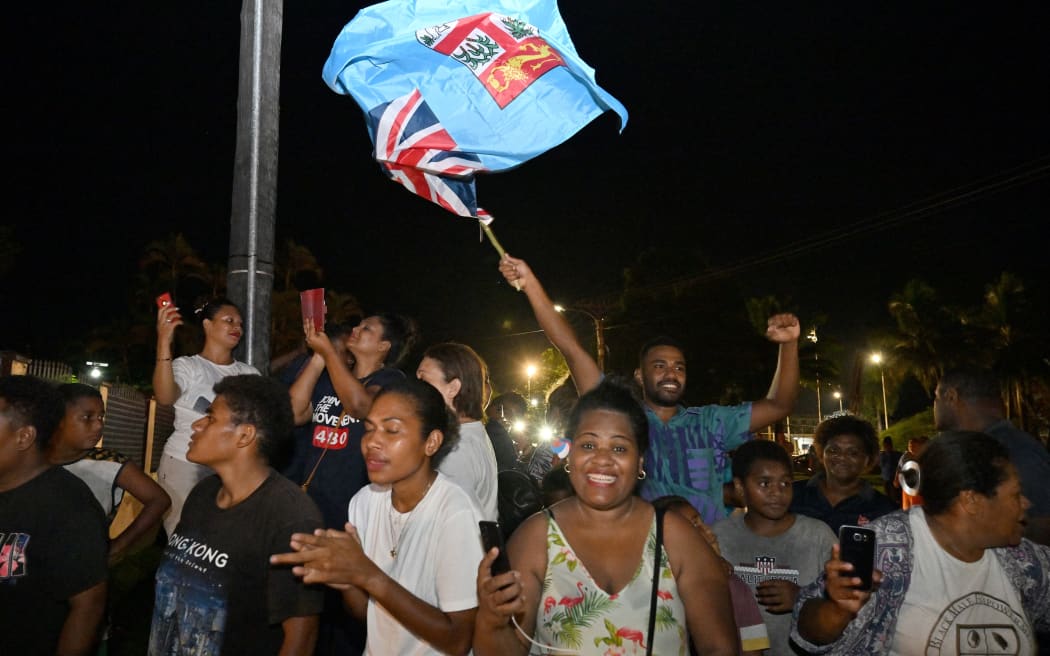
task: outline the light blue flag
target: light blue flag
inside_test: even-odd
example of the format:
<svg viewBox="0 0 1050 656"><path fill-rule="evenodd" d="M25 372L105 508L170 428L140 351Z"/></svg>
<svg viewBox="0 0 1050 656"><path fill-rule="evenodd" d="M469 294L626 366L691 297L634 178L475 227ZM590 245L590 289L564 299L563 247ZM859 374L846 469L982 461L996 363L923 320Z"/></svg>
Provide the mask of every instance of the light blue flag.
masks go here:
<svg viewBox="0 0 1050 656"><path fill-rule="evenodd" d="M564 142L601 113L612 109L620 116L622 131L628 117L624 106L595 83L594 71L579 58L554 1L536 0L391 0L362 9L338 36L323 70L323 79L338 93L351 95L364 111L376 158L390 177L422 196L459 215L489 218L476 204L473 182L475 172L510 169Z"/></svg>

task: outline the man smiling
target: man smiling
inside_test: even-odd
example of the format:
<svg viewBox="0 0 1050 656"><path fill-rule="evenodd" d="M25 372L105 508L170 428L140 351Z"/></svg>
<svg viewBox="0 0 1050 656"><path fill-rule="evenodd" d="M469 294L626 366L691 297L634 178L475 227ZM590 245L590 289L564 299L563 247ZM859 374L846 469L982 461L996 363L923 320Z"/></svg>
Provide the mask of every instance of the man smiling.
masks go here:
<svg viewBox="0 0 1050 656"><path fill-rule="evenodd" d="M729 472L729 452L750 439L752 432L781 420L791 412L797 399L799 378L798 342L800 327L797 316L785 313L772 316L767 323L766 338L779 345L776 371L767 396L752 402L734 406L709 405L694 407L682 406L687 380L686 359L681 345L671 338L663 337L651 340L641 349L635 380L642 388L644 405L649 424L649 446L645 456L647 475L641 493L647 500L669 495L683 496L697 509L705 523L712 524L729 514L723 499L723 486ZM538 322L550 341L564 356L578 391L582 394L597 386L604 375L591 355L582 347L570 325L556 308L525 261L505 255L500 262L500 271L507 281L526 294Z"/></svg>

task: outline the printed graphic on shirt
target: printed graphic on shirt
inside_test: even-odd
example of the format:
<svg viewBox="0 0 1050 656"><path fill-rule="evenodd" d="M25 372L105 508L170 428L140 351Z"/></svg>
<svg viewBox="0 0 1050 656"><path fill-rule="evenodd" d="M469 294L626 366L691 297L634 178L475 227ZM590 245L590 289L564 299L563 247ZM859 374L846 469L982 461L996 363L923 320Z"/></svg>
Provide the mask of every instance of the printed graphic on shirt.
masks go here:
<svg viewBox="0 0 1050 656"><path fill-rule="evenodd" d="M27 576L26 561L26 551L30 538L29 534L15 532L5 533L0 533L0 583L14 583L14 579Z"/></svg>
<svg viewBox="0 0 1050 656"><path fill-rule="evenodd" d="M974 592L952 602L941 614L931 632L925 654L930 656L942 654L977 655L983 656L1032 653L1033 639L1032 630L1027 620L1004 601L981 592Z"/></svg>
<svg viewBox="0 0 1050 656"><path fill-rule="evenodd" d="M341 450L347 447L349 440L349 424L358 422L354 418L343 414L341 403L336 395L326 395L315 405L312 417L314 428L312 442L315 447L323 449Z"/></svg>
<svg viewBox="0 0 1050 656"><path fill-rule="evenodd" d="M228 564L229 555L198 541L183 537L176 533L169 540L165 555L156 575L156 598L149 648L149 654L198 654L208 656L218 656L221 652L227 619L226 596L223 592L224 576L219 575Z"/></svg>
<svg viewBox="0 0 1050 656"><path fill-rule="evenodd" d="M798 570L782 564L778 568L776 558L771 556L757 556L754 565L739 564L734 566L734 573L750 587L753 593L759 583L770 580L787 580L798 585L800 575Z"/></svg>

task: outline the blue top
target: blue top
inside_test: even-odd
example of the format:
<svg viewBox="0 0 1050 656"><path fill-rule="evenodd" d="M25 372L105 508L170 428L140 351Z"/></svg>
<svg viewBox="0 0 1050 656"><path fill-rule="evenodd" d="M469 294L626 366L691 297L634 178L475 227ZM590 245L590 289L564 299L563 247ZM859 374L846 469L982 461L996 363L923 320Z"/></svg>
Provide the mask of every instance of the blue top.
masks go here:
<svg viewBox="0 0 1050 656"><path fill-rule="evenodd" d="M342 530L347 520L349 500L358 490L369 482L361 445L364 428L362 419L343 414L343 408L326 369L316 383L311 397L312 417L303 430L297 430L292 458L282 473L294 482L301 485L310 479L308 494L321 511L325 527ZM404 372L396 368L384 367L360 380L363 385L383 388L405 378Z"/></svg>
<svg viewBox="0 0 1050 656"><path fill-rule="evenodd" d="M889 451L879 451L879 459L881 474L881 478L885 481L891 481L895 478L898 465L902 456L901 452L892 449Z"/></svg>
<svg viewBox="0 0 1050 656"><path fill-rule="evenodd" d="M644 468L647 473L641 492L645 499L650 500L667 495L679 495L688 499L708 526L730 514L723 500L723 484L731 479L731 471L729 453L750 439L751 402L734 406L711 405L680 408L666 425L647 405L645 410L649 423L649 444L645 457Z"/></svg>
<svg viewBox="0 0 1050 656"><path fill-rule="evenodd" d="M842 525L864 525L876 518L898 509L897 504L881 493L876 491L867 481L863 481L860 493L843 500L833 507L829 502L821 490L819 483L826 475L822 472L807 480L795 482L793 486L793 498L788 511L823 520L836 534Z"/></svg>

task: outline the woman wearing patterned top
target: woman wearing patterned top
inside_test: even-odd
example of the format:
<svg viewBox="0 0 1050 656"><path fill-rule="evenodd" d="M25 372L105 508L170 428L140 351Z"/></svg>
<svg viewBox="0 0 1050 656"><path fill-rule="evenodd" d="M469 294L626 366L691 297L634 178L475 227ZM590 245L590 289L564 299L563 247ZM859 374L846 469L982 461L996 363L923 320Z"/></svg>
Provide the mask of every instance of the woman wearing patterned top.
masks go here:
<svg viewBox="0 0 1050 656"><path fill-rule="evenodd" d="M843 654L1028 654L1043 653L1038 636L1050 630L1050 548L1023 538L1029 501L1023 496L1019 477L1006 448L984 433L947 430L931 441L918 459L918 486L925 503L881 517L868 525L876 535L875 573L872 590L861 590L852 565L841 559L837 543L817 580L802 589L794 609L792 639L807 653Z"/></svg>
<svg viewBox="0 0 1050 656"><path fill-rule="evenodd" d="M731 610L727 577L712 549L684 518L674 512L664 515L662 556L659 565L655 627L650 641L648 634L658 518L652 506L634 493L639 479L644 479L643 458L648 434L646 418L629 391L608 380L581 397L571 417L568 433L573 443L566 464L576 494L525 521L512 536L506 550L514 571L494 576L489 572L497 550L490 550L478 568L478 609L473 646L477 656L527 654L533 641L542 653L644 654L649 647L652 653L664 655L688 654L690 638L699 654L737 654L738 640Z"/></svg>

